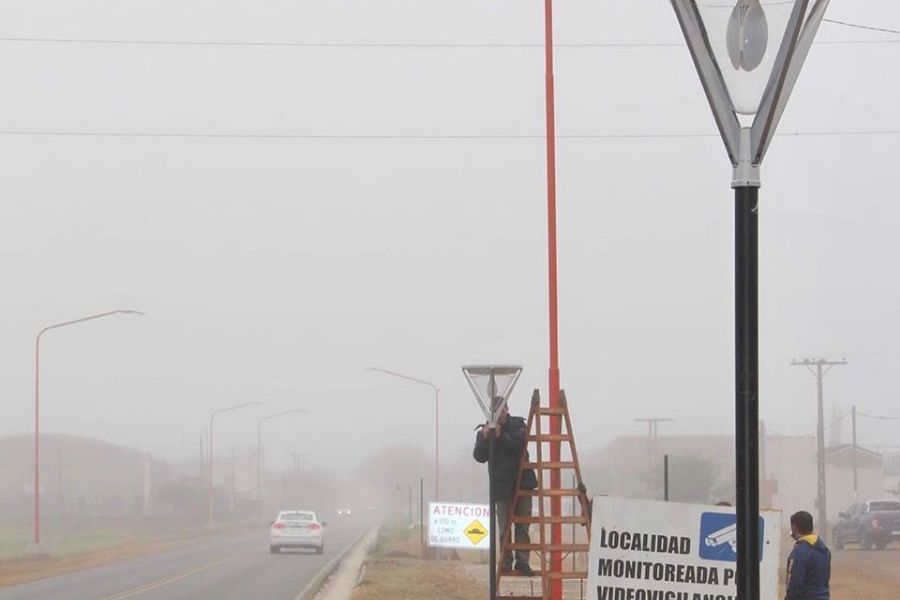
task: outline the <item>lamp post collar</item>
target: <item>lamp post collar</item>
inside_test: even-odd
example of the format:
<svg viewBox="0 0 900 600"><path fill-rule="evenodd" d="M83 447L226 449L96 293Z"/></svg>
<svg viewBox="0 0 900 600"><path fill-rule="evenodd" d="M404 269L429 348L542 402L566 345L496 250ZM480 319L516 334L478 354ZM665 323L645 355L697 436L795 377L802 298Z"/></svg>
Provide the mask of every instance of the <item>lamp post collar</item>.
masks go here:
<svg viewBox="0 0 900 600"><path fill-rule="evenodd" d="M733 167L732 184L732 188L751 187L760 187L760 165L753 161L752 129L749 127L742 127L739 132L738 154L736 163Z"/></svg>

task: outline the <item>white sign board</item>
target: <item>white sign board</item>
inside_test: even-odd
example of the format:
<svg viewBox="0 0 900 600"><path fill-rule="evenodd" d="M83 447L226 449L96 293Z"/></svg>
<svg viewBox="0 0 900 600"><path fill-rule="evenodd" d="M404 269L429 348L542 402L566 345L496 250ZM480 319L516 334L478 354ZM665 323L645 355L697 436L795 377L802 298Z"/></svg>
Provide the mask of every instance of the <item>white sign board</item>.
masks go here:
<svg viewBox="0 0 900 600"><path fill-rule="evenodd" d="M462 549L489 549L490 510L488 505L436 502L429 504L428 537L428 546Z"/></svg>
<svg viewBox="0 0 900 600"><path fill-rule="evenodd" d="M592 532L588 569L588 600L736 600L736 517L734 508L625 498L597 497L593 499ZM781 519L778 511L761 511L760 526L761 563L760 568L760 600L776 600L781 536Z"/></svg>

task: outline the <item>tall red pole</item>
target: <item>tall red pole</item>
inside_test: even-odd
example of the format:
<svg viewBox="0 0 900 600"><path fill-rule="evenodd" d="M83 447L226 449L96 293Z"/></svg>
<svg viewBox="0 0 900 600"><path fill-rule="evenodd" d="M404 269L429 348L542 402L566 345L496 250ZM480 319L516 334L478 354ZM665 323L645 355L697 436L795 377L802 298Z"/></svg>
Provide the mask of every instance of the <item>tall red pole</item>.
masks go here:
<svg viewBox="0 0 900 600"><path fill-rule="evenodd" d="M547 191L549 326L549 396L551 408L560 408L560 379L558 349L558 306L557 251L556 176L556 149L554 81L553 60L553 19L552 0L545 0L545 68L546 124ZM551 572L558 573L562 571L562 553L554 550L551 554L550 568ZM552 600L562 600L562 580L553 579L550 586L550 596ZM552 523L551 528L551 543L557 546L562 543L562 528L560 523ZM561 517L561 498L554 495L551 499L551 517ZM561 435L561 420L559 416L550 416L550 434ZM560 473L559 469L551 469L550 474L551 489L561 489ZM550 442L550 461L560 462L560 442Z"/></svg>

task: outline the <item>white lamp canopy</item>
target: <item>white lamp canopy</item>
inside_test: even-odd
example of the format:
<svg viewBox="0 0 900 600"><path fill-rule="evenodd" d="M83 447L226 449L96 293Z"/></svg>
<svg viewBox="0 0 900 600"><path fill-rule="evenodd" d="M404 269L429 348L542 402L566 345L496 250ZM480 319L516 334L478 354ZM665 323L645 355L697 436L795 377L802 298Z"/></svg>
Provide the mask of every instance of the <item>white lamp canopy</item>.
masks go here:
<svg viewBox="0 0 900 600"><path fill-rule="evenodd" d="M829 0L671 0L730 157L735 167L745 154L752 164L758 166L764 155L825 12ZM753 121L748 134L741 135L742 124L740 115ZM750 148L740 147L749 143Z"/></svg>

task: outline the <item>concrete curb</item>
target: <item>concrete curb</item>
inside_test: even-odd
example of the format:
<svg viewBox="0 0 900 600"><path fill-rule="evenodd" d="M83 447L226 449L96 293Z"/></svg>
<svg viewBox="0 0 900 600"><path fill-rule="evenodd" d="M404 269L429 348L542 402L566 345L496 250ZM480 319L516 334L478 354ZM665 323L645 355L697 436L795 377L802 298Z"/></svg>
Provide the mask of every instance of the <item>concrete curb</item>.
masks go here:
<svg viewBox="0 0 900 600"><path fill-rule="evenodd" d="M360 534L346 547L320 570L318 571L300 593L293 600L312 600L322 588L328 578L336 571L348 554L352 551L370 534L381 527L379 525Z"/></svg>

